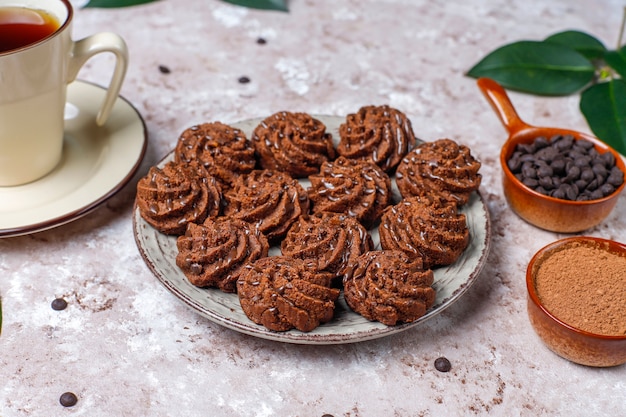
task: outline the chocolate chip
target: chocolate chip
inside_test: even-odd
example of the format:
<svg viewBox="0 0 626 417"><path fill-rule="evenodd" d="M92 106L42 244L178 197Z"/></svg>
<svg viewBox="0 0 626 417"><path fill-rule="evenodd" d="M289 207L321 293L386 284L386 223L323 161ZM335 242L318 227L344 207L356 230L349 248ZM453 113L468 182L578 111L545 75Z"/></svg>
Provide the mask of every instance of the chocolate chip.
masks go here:
<svg viewBox="0 0 626 417"><path fill-rule="evenodd" d="M62 298L57 298L52 301L51 306L52 309L58 311L64 310L67 306L67 301Z"/></svg>
<svg viewBox="0 0 626 417"><path fill-rule="evenodd" d="M615 158L612 153L608 152L605 153L599 156L605 163L605 165L608 169L609 168L615 165Z"/></svg>
<svg viewBox="0 0 626 417"><path fill-rule="evenodd" d="M171 72L170 68L164 65L159 65L158 70L163 74L169 74Z"/></svg>
<svg viewBox="0 0 626 417"><path fill-rule="evenodd" d="M607 179L607 182L615 187L620 187L624 180L624 176L623 172L616 167L613 167L611 170L609 175Z"/></svg>
<svg viewBox="0 0 626 417"><path fill-rule="evenodd" d="M554 174L558 174L558 175L562 174L565 170L565 167L566 163L564 159L560 158L558 159L553 159L550 165L553 170Z"/></svg>
<svg viewBox="0 0 626 417"><path fill-rule="evenodd" d="M61 395L61 396L59 400L61 405L65 407L70 407L75 406L78 400L77 396L74 393L70 392L66 392Z"/></svg>
<svg viewBox="0 0 626 417"><path fill-rule="evenodd" d="M435 360L434 365L437 370L441 372L449 372L451 368L451 364L449 360L444 357L440 357Z"/></svg>
<svg viewBox="0 0 626 417"><path fill-rule="evenodd" d="M239 83L244 84L249 83L251 81L249 77L245 76L241 76L238 80Z"/></svg>
<svg viewBox="0 0 626 417"><path fill-rule="evenodd" d="M603 196L607 196L611 194L615 191L615 189L611 184L607 183L604 183L600 188L601 193L602 191Z"/></svg>
<svg viewBox="0 0 626 417"><path fill-rule="evenodd" d="M259 37L256 42L257 42L257 44L263 45L267 43L266 39L265 39L261 37Z"/></svg>
<svg viewBox="0 0 626 417"><path fill-rule="evenodd" d="M593 171L593 170L588 167L587 167L583 169L580 176L580 179L587 182L588 183L595 179L595 175Z"/></svg>

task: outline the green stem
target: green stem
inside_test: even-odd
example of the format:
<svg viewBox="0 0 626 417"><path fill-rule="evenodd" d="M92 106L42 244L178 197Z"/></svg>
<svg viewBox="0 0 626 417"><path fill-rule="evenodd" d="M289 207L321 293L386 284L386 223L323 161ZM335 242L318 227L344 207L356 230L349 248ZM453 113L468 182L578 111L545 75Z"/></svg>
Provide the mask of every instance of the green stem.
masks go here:
<svg viewBox="0 0 626 417"><path fill-rule="evenodd" d="M626 24L626 6L624 6L624 8L621 25L616 49L618 50L620 49L622 45L622 41Z"/></svg>

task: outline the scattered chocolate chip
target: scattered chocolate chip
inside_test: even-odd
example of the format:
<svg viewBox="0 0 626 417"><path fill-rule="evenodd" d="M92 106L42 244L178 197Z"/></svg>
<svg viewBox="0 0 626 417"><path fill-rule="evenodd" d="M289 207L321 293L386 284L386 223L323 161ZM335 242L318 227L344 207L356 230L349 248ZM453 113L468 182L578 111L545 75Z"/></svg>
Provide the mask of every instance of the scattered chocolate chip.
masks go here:
<svg viewBox="0 0 626 417"><path fill-rule="evenodd" d="M64 310L67 306L67 301L62 298L57 298L53 300L51 304L52 309L57 311Z"/></svg>
<svg viewBox="0 0 626 417"><path fill-rule="evenodd" d="M320 417L335 417L333 415L329 414L325 414Z"/></svg>
<svg viewBox="0 0 626 417"><path fill-rule="evenodd" d="M261 37L259 37L256 42L257 42L257 44L263 45L267 43L266 39L265 39Z"/></svg>
<svg viewBox="0 0 626 417"><path fill-rule="evenodd" d="M169 74L171 72L170 68L164 65L159 65L159 71L164 74Z"/></svg>
<svg viewBox="0 0 626 417"><path fill-rule="evenodd" d="M250 82L251 81L249 77L245 76L241 76L238 80L239 83L245 84Z"/></svg>
<svg viewBox="0 0 626 417"><path fill-rule="evenodd" d="M435 360L434 364L436 369L441 372L449 372L451 368L451 364L449 360L444 357L440 357Z"/></svg>
<svg viewBox="0 0 626 417"><path fill-rule="evenodd" d="M65 407L71 407L77 404L78 399L74 393L70 392L66 392L61 395L61 396L59 400L61 405Z"/></svg>

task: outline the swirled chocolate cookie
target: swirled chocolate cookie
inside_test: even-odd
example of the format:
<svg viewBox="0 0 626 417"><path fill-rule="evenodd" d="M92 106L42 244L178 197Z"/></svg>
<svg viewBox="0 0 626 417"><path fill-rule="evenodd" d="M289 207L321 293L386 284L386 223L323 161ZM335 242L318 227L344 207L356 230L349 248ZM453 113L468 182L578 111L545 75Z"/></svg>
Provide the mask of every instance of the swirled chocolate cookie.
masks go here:
<svg viewBox="0 0 626 417"><path fill-rule="evenodd" d="M328 212L343 213L355 218L368 228L379 218L383 211L391 203L391 184L389 176L379 167L371 161L363 160L356 160L339 157L335 161L325 163L321 166L320 173L308 177L312 185L307 190L309 198L313 204L313 212Z"/></svg>
<svg viewBox="0 0 626 417"><path fill-rule="evenodd" d="M424 269L419 259L412 261L405 253L398 251L371 251L360 256L357 260L352 272L344 278L344 296L349 308L371 321L378 321L389 326L412 322L422 317L434 303L436 292L431 286L434 280L433 270Z"/></svg>
<svg viewBox="0 0 626 417"><path fill-rule="evenodd" d="M468 147L461 145L450 139L440 139L433 142L424 142L411 151L402 161L396 170L396 183L402 196L407 197L432 193L436 193L448 200L456 202L459 206L466 204L469 200L471 193L479 188L481 181L481 176L478 172L481 166L480 162L474 159Z"/></svg>
<svg viewBox="0 0 626 417"><path fill-rule="evenodd" d="M421 257L425 267L429 268L451 264L459 257L469 243L469 232L464 214L458 212L456 204L435 196L417 196L404 199L394 206L388 208L382 216L379 228L380 243L383 249L402 251L412 258Z"/></svg>
<svg viewBox="0 0 626 417"><path fill-rule="evenodd" d="M208 219L201 225L190 223L185 234L177 238L177 250L176 263L191 283L199 287L216 287L225 292L231 293L236 292L236 282L244 266L260 258L267 256L269 247L266 237L252 225L241 220L227 217L220 217L214 220Z"/></svg>
<svg viewBox="0 0 626 417"><path fill-rule="evenodd" d="M335 303L341 290L329 287L333 274L315 271L307 266L304 260L282 256L272 257L262 258L244 268L237 283L237 291L242 309L248 318L254 322L274 331L286 331L294 328L304 332L312 331L322 323L330 321L334 313Z"/></svg>
<svg viewBox="0 0 626 417"><path fill-rule="evenodd" d="M339 128L340 140L337 150L339 155L352 159L370 158L386 172L391 172L414 145L416 141L411 123L404 113L387 105L361 107L357 113L349 114Z"/></svg>
<svg viewBox="0 0 626 417"><path fill-rule="evenodd" d="M268 240L272 243L283 237L289 228L298 218L302 214L308 213L309 201L306 192L299 182L286 173L272 170L255 170L248 174L238 177L231 188L225 194L226 203L224 209L224 214L252 223L263 233L267 236Z"/></svg>
<svg viewBox="0 0 626 417"><path fill-rule="evenodd" d="M363 225L349 215L327 212L323 212L308 216L301 216L297 222L292 225L281 244L281 251L283 255L302 259L315 266L316 270L329 272L336 276L343 276L357 257L373 248L373 243L371 237Z"/></svg>
<svg viewBox="0 0 626 417"><path fill-rule="evenodd" d="M196 162L186 163L179 163L171 161L161 168L155 166L151 167L147 175L140 179L137 186L136 202L142 217L152 226L163 233L179 235L184 233L188 223L201 223L207 218L214 218L219 215L222 196L220 187L214 178L208 174L204 168Z"/></svg>
<svg viewBox="0 0 626 417"><path fill-rule="evenodd" d="M335 158L335 151L332 141L332 135L326 132L326 126L320 121L305 113L294 113L283 111L274 114L263 120L255 129L252 136L252 142L256 150L261 167L265 169L277 170L289 173L292 177L297 178L305 177L319 171L320 164Z"/></svg>
<svg viewBox="0 0 626 417"><path fill-rule="evenodd" d="M194 160L200 162L218 181L223 189L230 187L236 177L242 174L251 172L255 168L256 162L254 149L242 131L219 122L213 122L193 126L185 130L179 138L174 152L176 161L189 162Z"/></svg>

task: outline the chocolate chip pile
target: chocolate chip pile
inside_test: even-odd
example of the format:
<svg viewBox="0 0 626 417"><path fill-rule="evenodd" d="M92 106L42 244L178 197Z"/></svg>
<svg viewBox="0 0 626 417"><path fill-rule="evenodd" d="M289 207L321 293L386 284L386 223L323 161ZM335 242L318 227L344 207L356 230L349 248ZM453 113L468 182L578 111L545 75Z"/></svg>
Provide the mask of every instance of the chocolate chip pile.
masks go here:
<svg viewBox="0 0 626 417"><path fill-rule="evenodd" d="M599 199L611 195L624 182L624 173L616 166L613 154L609 152L600 154L594 147L593 143L585 139L575 140L572 135L556 135L549 139L545 137L537 137L531 144L517 144L514 152L507 162L509 169L523 184L537 192L555 198L574 201L582 201Z"/></svg>

